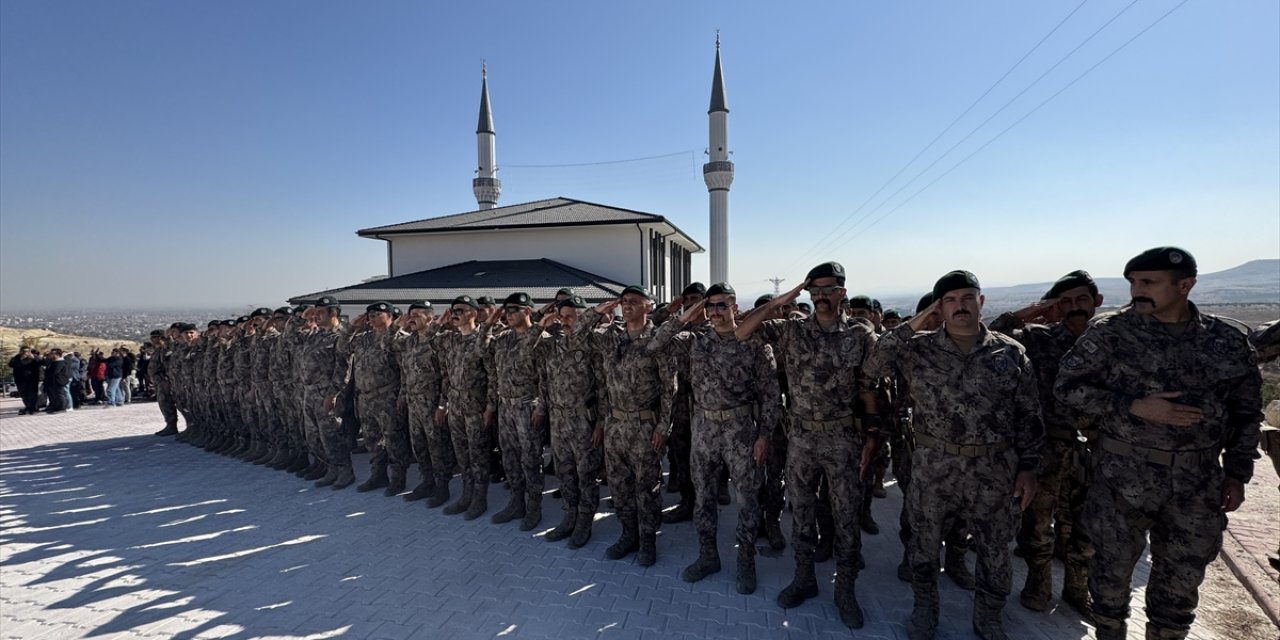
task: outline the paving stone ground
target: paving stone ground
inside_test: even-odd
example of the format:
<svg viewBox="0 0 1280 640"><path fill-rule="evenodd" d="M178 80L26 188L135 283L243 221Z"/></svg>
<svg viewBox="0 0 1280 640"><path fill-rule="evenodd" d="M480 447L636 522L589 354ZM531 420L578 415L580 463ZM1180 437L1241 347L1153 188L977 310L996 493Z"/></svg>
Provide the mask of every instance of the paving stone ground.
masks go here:
<svg viewBox="0 0 1280 640"><path fill-rule="evenodd" d="M693 586L678 579L681 569L697 555L692 524L667 525L660 536L658 565L645 569L628 560L607 561L603 551L621 531L611 511L600 513L593 541L577 552L545 541L542 534L559 520L559 503L547 496L545 526L533 535L483 520L468 523L395 497L314 488L294 477L149 435L163 425L153 403L106 409L91 407L64 415L16 417L16 404L6 399L0 407L0 638L113 638L812 638L816 637L905 638L904 623L911 606L910 588L894 576L901 552L896 529L900 495L895 486L874 508L883 533L863 538L867 565L857 585L868 627L854 633L839 622L828 579L819 597L793 610L781 610L773 601L791 577L791 555L770 552L759 560L760 589L747 597L734 591L730 538L736 509L727 506L721 516L721 551L727 570ZM1038 640L1091 638L1091 628L1065 606L1040 615L1023 610L1012 596L1004 618L1012 638ZM971 596L943 578L941 639L970 638ZM1141 600L1148 567L1144 560L1137 570L1132 638L1142 638ZM1199 622L1191 637L1206 640L1234 637ZM490 486L490 505L506 503L501 485ZM1015 594L1023 579L1021 562L1015 560ZM369 473L359 456L358 476Z"/></svg>

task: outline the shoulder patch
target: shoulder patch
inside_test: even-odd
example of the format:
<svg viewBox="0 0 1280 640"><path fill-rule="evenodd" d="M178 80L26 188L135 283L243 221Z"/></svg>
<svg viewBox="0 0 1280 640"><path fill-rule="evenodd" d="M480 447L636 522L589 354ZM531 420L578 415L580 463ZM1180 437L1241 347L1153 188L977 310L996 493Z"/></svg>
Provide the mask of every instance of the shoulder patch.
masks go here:
<svg viewBox="0 0 1280 640"><path fill-rule="evenodd" d="M1079 339L1079 346L1086 352L1090 354L1096 353L1099 348L1097 344L1091 339L1087 338Z"/></svg>
<svg viewBox="0 0 1280 640"><path fill-rule="evenodd" d="M1062 368L1069 369L1076 369L1083 365L1083 359L1074 353L1073 352L1067 354L1063 359L1061 363Z"/></svg>

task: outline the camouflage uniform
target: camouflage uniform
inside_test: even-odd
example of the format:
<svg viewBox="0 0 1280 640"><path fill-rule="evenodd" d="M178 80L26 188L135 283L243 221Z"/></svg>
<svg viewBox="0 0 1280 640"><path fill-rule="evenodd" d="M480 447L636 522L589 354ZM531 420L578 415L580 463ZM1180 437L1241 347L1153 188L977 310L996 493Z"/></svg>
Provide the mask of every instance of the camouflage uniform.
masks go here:
<svg viewBox="0 0 1280 640"><path fill-rule="evenodd" d="M470 334L465 335L455 330L440 331L437 335L439 360L442 376L442 394L447 404L449 429L455 457L462 471L463 491L457 506L465 508L478 499L487 506L487 492L489 475L488 459L494 437L484 422L484 412L497 410L491 403L488 388L491 380L490 361L485 355L489 335L484 329L478 328Z"/></svg>
<svg viewBox="0 0 1280 640"><path fill-rule="evenodd" d="M255 336L244 335L233 340L234 368L234 392L240 411L241 419L246 426L249 438L254 442L254 449L251 453L260 453L267 442L265 427L258 413L257 406L250 396L254 380L252 343Z"/></svg>
<svg viewBox="0 0 1280 640"><path fill-rule="evenodd" d="M150 378L154 389L158 406L165 421L166 428L177 428L177 411L170 373L169 359L172 353L170 345L166 339L161 346L155 349L147 369Z"/></svg>
<svg viewBox="0 0 1280 640"><path fill-rule="evenodd" d="M909 324L882 335L867 366L873 376L888 375L894 366L912 391L915 447L913 454L912 479L907 495L908 516L912 531L909 552L915 601L912 623L919 631L936 627L938 612L938 560L944 536L957 518L964 518L971 526L977 557L974 627L997 625L1011 585L1008 545L1018 528L1018 505L1011 498L1017 472L1036 470L1043 429L1035 375L1022 346L1012 339L982 327L971 350L965 354L943 330L915 333Z"/></svg>
<svg viewBox="0 0 1280 640"><path fill-rule="evenodd" d="M279 340L279 334L265 331L265 326L249 342L251 353L251 381L255 410L261 423L261 428L265 441L271 450L277 453L287 448L287 435L284 430L284 420L278 408L275 391L272 379L271 358L272 349ZM282 388L285 381L280 380L278 385Z"/></svg>
<svg viewBox="0 0 1280 640"><path fill-rule="evenodd" d="M758 494L765 470L753 458L756 439L769 437L778 421L780 398L776 366L771 346L755 339L742 341L732 334L720 335L708 326L684 332L678 319L664 323L653 342L671 355L674 368L689 381L692 406L691 474L696 494L693 518L702 549L715 548L718 519L718 479L722 468L727 466L736 490L739 508L736 538L740 554L753 555L760 521Z"/></svg>
<svg viewBox="0 0 1280 640"><path fill-rule="evenodd" d="M634 337L624 327L614 324L597 327L602 314L591 308L582 314L574 326L573 333L586 339L602 358L602 370L610 408L605 425L605 460L614 504L624 531L624 537L638 535L641 545L653 545L661 519L661 498L658 492L661 479L661 454L655 451L650 439L656 433L670 435L674 377L665 358L650 351L649 344L656 333L651 321Z"/></svg>
<svg viewBox="0 0 1280 640"><path fill-rule="evenodd" d="M1224 475L1248 484L1259 438L1261 378L1254 353L1238 330L1190 305L1191 320L1178 331L1152 317L1128 310L1099 318L1063 358L1054 392L1065 406L1097 419L1101 436L1093 460L1094 480L1087 498L1083 521L1096 551L1089 565L1089 586L1100 637L1123 637L1129 610L1131 574L1150 537L1151 565L1146 594L1147 638L1185 638L1192 623L1205 568L1220 549L1225 518L1220 505ZM1184 394L1172 401L1202 409L1203 419L1193 428L1150 423L1128 413L1132 402L1155 393L1176 391Z"/></svg>
<svg viewBox="0 0 1280 640"><path fill-rule="evenodd" d="M533 412L539 408L538 366L524 343L535 341L542 332L538 327L532 327L523 332L507 329L493 336L488 345L486 356L490 361L489 368L494 374L489 389L489 405L498 407L498 434L505 474L512 494L512 502L523 499L525 514L540 513L544 480L542 465L543 429L535 428L533 424Z"/></svg>
<svg viewBox="0 0 1280 640"><path fill-rule="evenodd" d="M348 324L340 334L337 346L339 360L350 359L350 373L355 382L357 407L366 444L371 454L370 464L374 477L389 471L393 477L403 479L407 467L413 460L407 435L398 428L396 401L400 386L400 368L392 346L393 334L390 330L382 331L368 330L358 331Z"/></svg>
<svg viewBox="0 0 1280 640"><path fill-rule="evenodd" d="M298 347L298 334L291 318L283 332L275 335L270 344L270 352L268 360L269 376L269 388L275 410L278 414L282 432L280 436L281 447L297 454L307 452L304 434L305 420L301 414L301 398L300 379L294 361Z"/></svg>
<svg viewBox="0 0 1280 640"><path fill-rule="evenodd" d="M224 436L233 439L242 446L247 446L248 434L241 417L235 383L235 352L231 341L219 338L207 345L206 350L210 370L209 377L211 381L216 381L217 394L212 403L220 430Z"/></svg>
<svg viewBox="0 0 1280 640"><path fill-rule="evenodd" d="M441 404L441 377L432 335L414 332L398 335L393 345L397 355L401 372L399 399L407 408L410 445L424 479L431 478L438 484L447 483L451 477L455 462L447 430L435 426L435 411Z"/></svg>
<svg viewBox="0 0 1280 640"><path fill-rule="evenodd" d="M337 348L338 333L331 329L316 327L297 331L294 359L301 384L301 412L304 423L305 439L311 454L331 467L351 468L350 444L336 414L326 409L325 405L328 400L339 395L344 389L348 363L346 359L339 356Z"/></svg>

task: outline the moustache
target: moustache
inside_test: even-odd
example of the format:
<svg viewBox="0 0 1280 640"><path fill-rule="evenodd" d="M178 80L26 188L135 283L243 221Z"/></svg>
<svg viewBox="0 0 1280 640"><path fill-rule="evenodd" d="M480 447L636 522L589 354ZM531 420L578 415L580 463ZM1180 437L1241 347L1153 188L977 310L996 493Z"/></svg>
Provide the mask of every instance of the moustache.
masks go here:
<svg viewBox="0 0 1280 640"><path fill-rule="evenodd" d="M1077 309L1068 312L1064 317L1065 319L1080 318L1086 318L1087 320L1089 314L1084 310Z"/></svg>
<svg viewBox="0 0 1280 640"><path fill-rule="evenodd" d="M1145 297L1133 297L1131 301L1131 305L1135 305L1139 303L1145 303L1150 304L1154 306L1154 302L1152 299Z"/></svg>
<svg viewBox="0 0 1280 640"><path fill-rule="evenodd" d="M962 310L955 311L952 315L952 317L968 316L972 314L966 310Z"/></svg>

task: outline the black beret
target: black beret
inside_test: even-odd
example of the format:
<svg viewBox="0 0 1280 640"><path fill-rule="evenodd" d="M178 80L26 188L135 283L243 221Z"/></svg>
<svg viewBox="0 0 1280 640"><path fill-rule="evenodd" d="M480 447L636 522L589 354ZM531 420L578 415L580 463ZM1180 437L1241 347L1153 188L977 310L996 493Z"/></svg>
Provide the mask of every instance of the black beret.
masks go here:
<svg viewBox="0 0 1280 640"><path fill-rule="evenodd" d="M878 299L872 299L871 301L872 309L878 312L880 312L883 310L882 305Z"/></svg>
<svg viewBox="0 0 1280 640"><path fill-rule="evenodd" d="M290 316L294 314L293 308L288 306L284 306L277 309L273 312L276 315L281 315Z"/></svg>
<svg viewBox="0 0 1280 640"><path fill-rule="evenodd" d="M264 307L260 307L253 310L250 314L249 318L254 318L272 315L272 310L268 308Z"/></svg>
<svg viewBox="0 0 1280 640"><path fill-rule="evenodd" d="M212 320L206 325L209 326L216 326L218 325L227 322L224 320Z"/></svg>
<svg viewBox="0 0 1280 640"><path fill-rule="evenodd" d="M572 288L565 287L561 288L556 292L555 297L559 297L561 295L573 296L576 294Z"/></svg>
<svg viewBox="0 0 1280 640"><path fill-rule="evenodd" d="M249 322L250 318L247 316L241 316L235 319L236 324L240 324Z"/></svg>
<svg viewBox="0 0 1280 640"><path fill-rule="evenodd" d="M503 306L512 305L528 307L532 307L533 303L532 300L526 292L516 292L509 295L504 301Z"/></svg>
<svg viewBox="0 0 1280 640"><path fill-rule="evenodd" d="M171 324L169 328L181 331L185 323L179 322L175 322Z"/></svg>
<svg viewBox="0 0 1280 640"><path fill-rule="evenodd" d="M417 301L419 302L414 302L409 305L409 311L411 312L417 309L433 310L432 302L428 301Z"/></svg>
<svg viewBox="0 0 1280 640"><path fill-rule="evenodd" d="M759 297L755 300L754 307L760 307L764 305L773 300L776 296L773 294L764 294Z"/></svg>
<svg viewBox="0 0 1280 640"><path fill-rule="evenodd" d="M918 302L915 313L918 314L922 312L935 301L934 294L931 292L922 296Z"/></svg>
<svg viewBox="0 0 1280 640"><path fill-rule="evenodd" d="M1181 248L1169 246L1152 248L1129 260L1124 269L1123 275L1127 278L1132 271L1189 271L1192 276L1197 275L1197 264L1191 254Z"/></svg>
<svg viewBox="0 0 1280 640"><path fill-rule="evenodd" d="M867 296L861 295L850 297L848 301L850 309L861 309L872 310L873 308L872 299Z"/></svg>
<svg viewBox="0 0 1280 640"><path fill-rule="evenodd" d="M317 300L314 306L321 308L335 307L340 306L340 303L334 298L330 296L323 296Z"/></svg>
<svg viewBox="0 0 1280 640"><path fill-rule="evenodd" d="M638 295L647 300L652 300L652 298L648 292L643 288L637 285L632 285L627 287L621 292L620 297L629 294L633 294Z"/></svg>
<svg viewBox="0 0 1280 640"><path fill-rule="evenodd" d="M293 312L295 315L300 314L312 308L312 305L306 304L301 304L293 308Z"/></svg>
<svg viewBox="0 0 1280 640"><path fill-rule="evenodd" d="M383 301L379 301L366 306L366 313L370 313L379 312L391 314L393 312L393 308L390 303Z"/></svg>
<svg viewBox="0 0 1280 640"><path fill-rule="evenodd" d="M577 309L584 309L588 306L581 296L577 295L571 295L570 297L562 300L557 303L557 308L571 307Z"/></svg>
<svg viewBox="0 0 1280 640"><path fill-rule="evenodd" d="M837 262L831 261L816 266L810 270L806 276L806 281L811 281L816 279L832 277L837 279L839 285L845 284L845 271L843 266Z"/></svg>
<svg viewBox="0 0 1280 640"><path fill-rule="evenodd" d="M968 271L960 270L956 270L946 274L939 279L935 284L932 291L933 298L940 301L944 295L951 291L968 288L981 289L979 282L976 276Z"/></svg>
<svg viewBox="0 0 1280 640"><path fill-rule="evenodd" d="M451 306L460 304L469 306L473 308L478 308L478 303L473 298L468 295L462 295L457 297L452 301Z"/></svg>
<svg viewBox="0 0 1280 640"><path fill-rule="evenodd" d="M705 296L708 297L718 295L723 295L736 296L736 292L730 284L726 283L716 283L706 290Z"/></svg>
<svg viewBox="0 0 1280 640"><path fill-rule="evenodd" d="M812 310L812 306L807 302L797 302L797 308L808 312Z"/></svg>
<svg viewBox="0 0 1280 640"><path fill-rule="evenodd" d="M153 337L163 337L164 335L164 330L160 330L156 329L158 330L153 330L150 332L150 336Z"/></svg>
<svg viewBox="0 0 1280 640"><path fill-rule="evenodd" d="M402 313L401 309L397 306L393 308L392 313L393 317L398 318L402 315Z"/></svg>
<svg viewBox="0 0 1280 640"><path fill-rule="evenodd" d="M1045 295L1045 299L1051 299L1060 297L1066 291L1080 287L1088 287L1091 294L1097 295L1098 288L1095 282L1089 273L1084 270L1076 270L1065 275L1054 283Z"/></svg>
<svg viewBox="0 0 1280 640"><path fill-rule="evenodd" d="M901 319L901 314L897 310L893 309L889 309L883 312L884 319Z"/></svg>
<svg viewBox="0 0 1280 640"><path fill-rule="evenodd" d="M239 319L229 319L219 322L223 326L229 326L233 327L236 326L242 322L247 322L247 319L243 320Z"/></svg>
<svg viewBox="0 0 1280 640"><path fill-rule="evenodd" d="M685 287L682 292L681 297L694 294L707 296L707 288L702 282L693 282Z"/></svg>
<svg viewBox="0 0 1280 640"><path fill-rule="evenodd" d="M484 295L486 296L480 296L476 301L478 305L495 305L496 303L494 298L490 296Z"/></svg>

